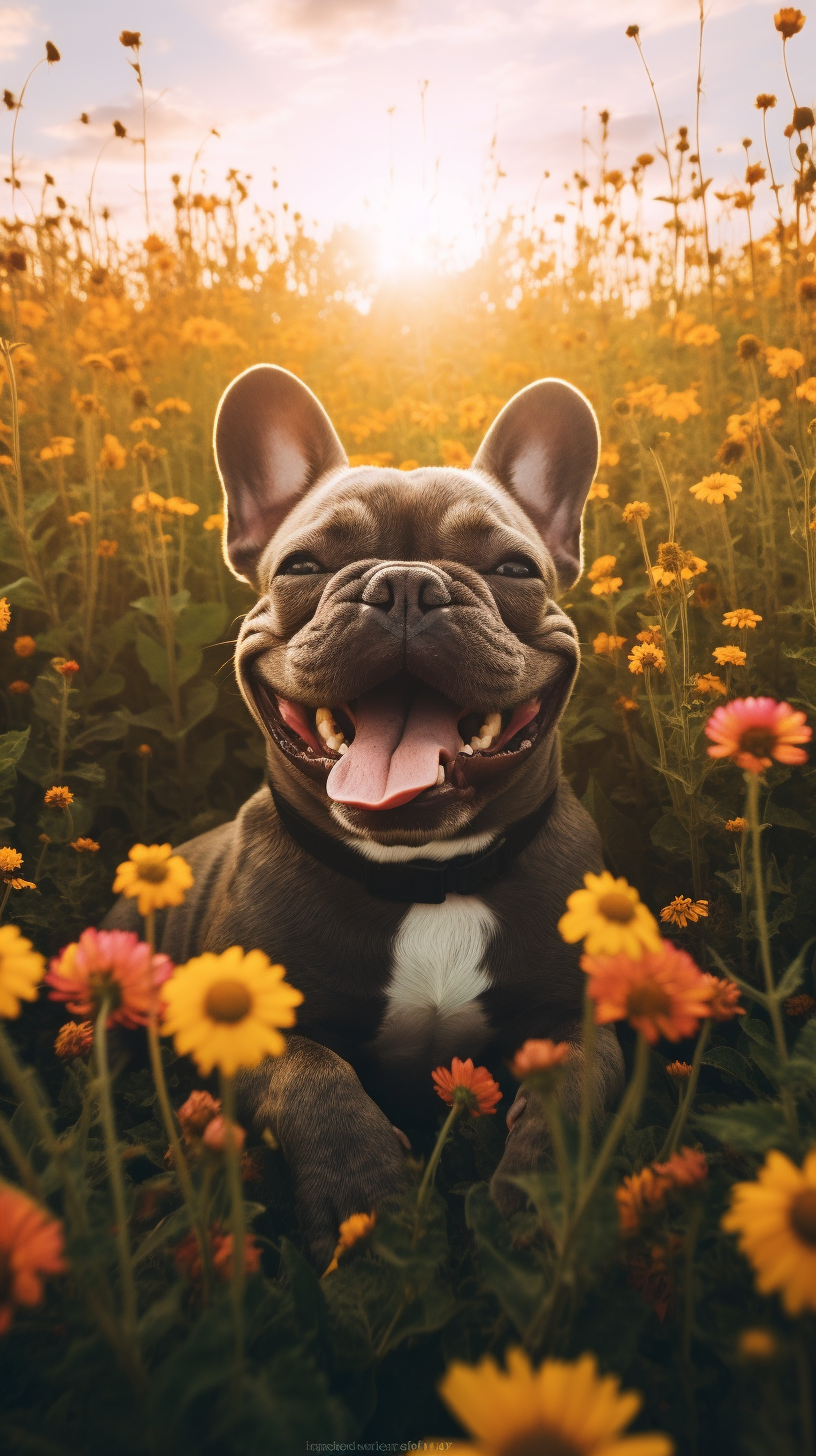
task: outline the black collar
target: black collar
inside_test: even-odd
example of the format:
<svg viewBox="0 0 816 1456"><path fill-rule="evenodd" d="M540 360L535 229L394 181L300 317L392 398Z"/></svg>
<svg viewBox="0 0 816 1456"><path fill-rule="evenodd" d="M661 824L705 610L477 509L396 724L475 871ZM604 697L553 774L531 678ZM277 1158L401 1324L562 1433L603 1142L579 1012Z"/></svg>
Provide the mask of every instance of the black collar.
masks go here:
<svg viewBox="0 0 816 1456"><path fill-rule="evenodd" d="M448 893L476 895L499 879L545 824L553 807L556 789L528 816L508 827L500 838L486 850L443 861L419 859L403 862L376 862L312 825L272 788L271 792L278 815L286 831L305 852L324 865L361 883L371 895L381 899L406 903L442 904Z"/></svg>

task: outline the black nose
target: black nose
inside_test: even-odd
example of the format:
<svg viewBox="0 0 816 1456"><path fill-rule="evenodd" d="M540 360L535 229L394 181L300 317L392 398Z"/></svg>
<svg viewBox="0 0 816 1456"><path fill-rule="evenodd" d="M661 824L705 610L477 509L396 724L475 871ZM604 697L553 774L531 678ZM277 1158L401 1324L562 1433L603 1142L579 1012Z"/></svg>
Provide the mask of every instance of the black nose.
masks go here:
<svg viewBox="0 0 816 1456"><path fill-rule="evenodd" d="M450 605L451 597L442 575L430 567L422 564L396 562L375 568L364 589L361 601L376 611L376 619L380 625L399 636L411 637L428 625L434 610Z"/></svg>

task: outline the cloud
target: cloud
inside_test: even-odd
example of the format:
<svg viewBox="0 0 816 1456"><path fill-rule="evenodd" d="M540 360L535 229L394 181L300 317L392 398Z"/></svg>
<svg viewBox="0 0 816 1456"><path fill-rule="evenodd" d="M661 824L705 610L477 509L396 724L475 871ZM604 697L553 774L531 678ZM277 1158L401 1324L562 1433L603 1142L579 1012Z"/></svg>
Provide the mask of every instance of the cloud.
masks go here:
<svg viewBox="0 0 816 1456"><path fill-rule="evenodd" d="M413 46L429 40L454 42L483 41L519 30L527 0L509 0L504 5L475 0L239 0L221 18L221 26L257 50L297 49L314 57L332 58L352 48L385 50Z"/></svg>
<svg viewBox="0 0 816 1456"><path fill-rule="evenodd" d="M570 0L568 16L565 12L563 0L536 0L526 12L525 20L528 27L541 31L557 30L563 33L566 25L571 29L585 32L611 28L627 27L630 23L640 24L644 36L685 24L699 24L699 0L647 0L646 5L643 0ZM760 3L764 0L718 0L716 18Z"/></svg>
<svg viewBox="0 0 816 1456"><path fill-rule="evenodd" d="M26 6L0 6L0 60L14 60L21 49L25 47L43 27L36 19L32 10Z"/></svg>

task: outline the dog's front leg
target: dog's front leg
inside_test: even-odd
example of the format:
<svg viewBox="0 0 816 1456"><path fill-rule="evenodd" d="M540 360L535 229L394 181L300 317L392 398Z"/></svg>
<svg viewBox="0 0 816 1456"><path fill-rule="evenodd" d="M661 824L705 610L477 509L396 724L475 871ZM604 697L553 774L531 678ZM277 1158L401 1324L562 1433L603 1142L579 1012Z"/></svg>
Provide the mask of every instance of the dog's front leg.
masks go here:
<svg viewBox="0 0 816 1456"><path fill-rule="evenodd" d="M339 1223L353 1213L372 1211L408 1184L401 1143L389 1120L364 1091L353 1068L333 1051L302 1036L291 1036L283 1057L266 1059L256 1069L239 1074L237 1081L238 1115L242 1124L258 1134L268 1128L279 1144L292 1172L301 1229L313 1262L319 1271L326 1269L335 1248Z"/></svg>
<svg viewBox="0 0 816 1456"><path fill-rule="evenodd" d="M506 1217L523 1208L527 1200L524 1191L509 1180L514 1176L543 1167L551 1158L551 1139L542 1095L530 1088L520 1089L508 1115L509 1131L505 1151L491 1182L491 1194ZM623 1082L623 1060L616 1034L611 1027L596 1028L595 1049L592 1069L587 1068L582 1047L580 1028L574 1028L560 1039L570 1042L571 1050L559 1094L559 1102L566 1118L577 1120L586 1076L591 1076L594 1119L599 1120L620 1095Z"/></svg>

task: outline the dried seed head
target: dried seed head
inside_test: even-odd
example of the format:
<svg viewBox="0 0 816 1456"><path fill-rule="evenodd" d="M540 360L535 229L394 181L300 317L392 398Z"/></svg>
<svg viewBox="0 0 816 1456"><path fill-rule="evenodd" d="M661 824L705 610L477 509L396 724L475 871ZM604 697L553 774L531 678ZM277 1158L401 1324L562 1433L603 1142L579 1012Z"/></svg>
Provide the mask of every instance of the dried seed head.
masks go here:
<svg viewBox="0 0 816 1456"><path fill-rule="evenodd" d="M747 334L740 337L737 342L737 354L739 359L745 362L755 358L762 352L763 346L761 340L755 335L751 334Z"/></svg>
<svg viewBox="0 0 816 1456"><path fill-rule="evenodd" d="M128 135L126 129L120 120L114 120L113 124L113 128L115 136L120 138L124 138Z"/></svg>
<svg viewBox="0 0 816 1456"><path fill-rule="evenodd" d="M138 50L141 44L141 33L138 31L123 30L120 34L119 39L123 47Z"/></svg>
<svg viewBox="0 0 816 1456"><path fill-rule="evenodd" d="M814 126L814 114L812 109L808 106L797 106L794 110L792 119L794 128L800 133Z"/></svg>
<svg viewBox="0 0 816 1456"><path fill-rule="evenodd" d="M46 58L49 65L59 62L61 58L61 54L55 45L50 41L46 41Z"/></svg>
<svg viewBox="0 0 816 1456"><path fill-rule="evenodd" d="M764 112L775 107L777 103L777 99L775 95L768 93L761 93L757 95L755 104L756 108Z"/></svg>

